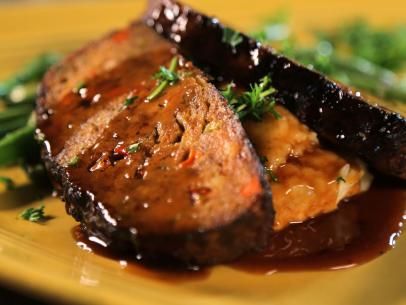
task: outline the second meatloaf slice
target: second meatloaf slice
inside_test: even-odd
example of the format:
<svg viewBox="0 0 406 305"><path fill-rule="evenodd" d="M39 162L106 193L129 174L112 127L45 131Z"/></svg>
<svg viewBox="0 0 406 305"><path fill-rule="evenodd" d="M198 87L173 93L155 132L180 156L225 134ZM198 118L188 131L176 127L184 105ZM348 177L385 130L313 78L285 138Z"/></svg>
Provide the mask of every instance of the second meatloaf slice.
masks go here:
<svg viewBox="0 0 406 305"><path fill-rule="evenodd" d="M246 252L263 246L272 223L273 215L269 188L264 178L262 167L240 123L216 89L208 83L203 73L178 54L176 48L144 25L137 23L125 30L113 33L73 54L46 75L37 109L39 133L44 140L43 158L54 182L66 204L67 212L81 222L83 230L103 244L148 259L171 258L192 264L211 264L231 260ZM156 99L146 99L159 83L153 76L162 67L167 67L172 59L180 62L177 71L179 81L167 87Z"/></svg>

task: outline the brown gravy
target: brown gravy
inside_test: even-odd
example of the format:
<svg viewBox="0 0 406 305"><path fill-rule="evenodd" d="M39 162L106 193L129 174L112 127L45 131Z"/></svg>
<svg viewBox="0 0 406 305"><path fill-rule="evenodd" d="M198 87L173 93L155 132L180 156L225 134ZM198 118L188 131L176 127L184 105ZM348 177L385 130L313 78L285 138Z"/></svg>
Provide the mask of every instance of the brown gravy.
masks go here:
<svg viewBox="0 0 406 305"><path fill-rule="evenodd" d="M406 190L404 186L392 181L379 181L374 183L373 187L367 192L342 203L336 211L299 224L293 224L282 231L269 236L270 246L261 253L247 256L228 266L232 268L251 273L269 274L274 272L320 270L335 270L353 267L375 259L394 247L397 239L400 235L403 223L406 218ZM125 260L129 272L162 280L180 281L205 279L209 274L210 269L204 269L192 268L188 270L171 267L165 264L161 266L146 266L141 262L121 256L88 240L77 226L73 231L74 238L79 242L86 243L95 253L118 260Z"/></svg>
<svg viewBox="0 0 406 305"><path fill-rule="evenodd" d="M292 224L284 230L270 237L270 247L262 253L243 258L238 262L232 265L235 268L251 272L270 273L277 271L333 270L353 267L367 262L378 257L394 247L397 239L400 234L405 217L406 197L406 190L399 186L391 186L381 183L377 183L367 192L342 203L336 211L310 220L300 224Z"/></svg>

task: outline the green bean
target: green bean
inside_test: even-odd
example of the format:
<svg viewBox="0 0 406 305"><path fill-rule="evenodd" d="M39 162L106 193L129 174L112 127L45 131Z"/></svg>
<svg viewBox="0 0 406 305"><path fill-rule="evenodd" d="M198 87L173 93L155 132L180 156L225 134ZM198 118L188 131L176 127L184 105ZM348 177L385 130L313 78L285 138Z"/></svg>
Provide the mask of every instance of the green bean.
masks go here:
<svg viewBox="0 0 406 305"><path fill-rule="evenodd" d="M327 32L317 33L318 38L322 40L328 40L337 48L344 48L350 51L351 54L365 59L381 67L393 70L400 71L405 67L406 61L406 25L396 26L390 29L380 28L373 28L365 20L356 20L339 27L335 32Z"/></svg>
<svg viewBox="0 0 406 305"><path fill-rule="evenodd" d="M37 97L38 86L38 82L29 82L31 83L23 84L19 84L14 87L8 95L2 97L2 98L5 102L7 107L16 105L25 104L30 104L33 106L35 101Z"/></svg>
<svg viewBox="0 0 406 305"><path fill-rule="evenodd" d="M324 65L321 59L324 57L315 49L296 49L291 54L300 62L304 64L311 64L315 69L327 74L332 77L342 82L358 88L366 90L380 97L391 99L395 99L401 102L406 102L406 86L402 84L396 75L391 71L376 65L368 60L354 56L343 57L333 53L326 55Z"/></svg>
<svg viewBox="0 0 406 305"><path fill-rule="evenodd" d="M13 76L6 80L0 83L0 97L7 97L17 85L25 84L31 82L39 81L43 76L50 66L57 62L59 60L59 56L54 54L43 54L35 59L30 63L18 72Z"/></svg>
<svg viewBox="0 0 406 305"><path fill-rule="evenodd" d="M0 166L4 166L14 164L23 159L28 157L32 154L37 153L37 144L34 137L35 124L29 123L27 125L7 134L7 135L0 140Z"/></svg>
<svg viewBox="0 0 406 305"><path fill-rule="evenodd" d="M32 111L33 110L33 106L31 105L23 104L21 105L17 105L14 107L10 107L0 112L0 124L5 121L10 120L21 117L21 116L28 117Z"/></svg>
<svg viewBox="0 0 406 305"><path fill-rule="evenodd" d="M302 47L291 33L287 18L282 19L273 17L267 22L259 32L253 33L256 37L274 46L287 56L295 58L299 62L325 74L345 84L367 91L380 97L398 102L406 103L406 81L399 78L392 70L401 71L406 65L406 25L400 26L389 29L376 29L362 21L357 21L347 24L335 31L329 32L316 32L315 38L316 42L314 47Z"/></svg>
<svg viewBox="0 0 406 305"><path fill-rule="evenodd" d="M2 137L13 131L23 127L26 125L29 116L28 115L25 117L19 117L12 120L7 121L3 122L0 122L0 136Z"/></svg>

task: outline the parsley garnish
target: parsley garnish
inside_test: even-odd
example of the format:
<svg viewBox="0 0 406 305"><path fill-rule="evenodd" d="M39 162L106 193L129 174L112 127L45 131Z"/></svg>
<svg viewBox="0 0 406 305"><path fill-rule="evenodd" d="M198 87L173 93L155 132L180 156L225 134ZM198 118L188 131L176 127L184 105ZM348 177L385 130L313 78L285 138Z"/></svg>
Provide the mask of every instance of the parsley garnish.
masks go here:
<svg viewBox="0 0 406 305"><path fill-rule="evenodd" d="M265 156L260 156L260 161L262 164L267 175L270 177L273 182L279 182L279 180L277 176L274 172L269 166L268 168L268 158Z"/></svg>
<svg viewBox="0 0 406 305"><path fill-rule="evenodd" d="M271 95L276 91L271 85L271 80L269 76L265 76L257 83L250 86L250 90L244 92L240 95L237 95L234 90L234 84L229 84L224 91L221 92L224 97L228 100L230 106L240 119L249 118L259 121L263 118L264 114L271 113L276 119L280 119L281 115L275 110L275 101Z"/></svg>
<svg viewBox="0 0 406 305"><path fill-rule="evenodd" d="M338 183L342 182L346 183L346 180L341 176L340 176L336 178L336 182Z"/></svg>
<svg viewBox="0 0 406 305"><path fill-rule="evenodd" d="M35 222L44 221L45 219L45 215L44 210L45 206L43 205L42 205L38 208L29 208L25 210L20 214L20 218L21 218L28 221Z"/></svg>
<svg viewBox="0 0 406 305"><path fill-rule="evenodd" d="M125 108L133 104L138 98L138 96L129 96L129 98L128 96L124 102L124 108Z"/></svg>
<svg viewBox="0 0 406 305"><path fill-rule="evenodd" d="M243 41L243 38L241 34L227 27L223 29L223 31L222 42L225 43L229 44L233 49Z"/></svg>
<svg viewBox="0 0 406 305"><path fill-rule="evenodd" d="M179 77L176 71L178 64L178 57L175 56L171 61L169 67L170 68L166 68L161 66L159 70L154 76L154 78L158 80L158 84L146 99L150 101L157 97L170 85L172 85L179 81Z"/></svg>
<svg viewBox="0 0 406 305"><path fill-rule="evenodd" d="M167 81L171 83L177 82L179 79L179 77L177 73L176 72L161 66L159 70L154 76L154 78L159 80L162 81ZM176 61L178 60L176 59L175 59Z"/></svg>
<svg viewBox="0 0 406 305"><path fill-rule="evenodd" d="M139 143L136 143L129 145L127 149L128 153L135 153L139 151L141 143L137 142Z"/></svg>
<svg viewBox="0 0 406 305"><path fill-rule="evenodd" d="M277 176L273 170L267 167L265 167L265 171L268 176L270 177L273 182L279 182L279 180Z"/></svg>
<svg viewBox="0 0 406 305"><path fill-rule="evenodd" d="M0 176L0 183L4 184L7 190L11 190L15 188L15 185L13 180L7 177Z"/></svg>
<svg viewBox="0 0 406 305"><path fill-rule="evenodd" d="M80 160L81 159L77 156L75 156L68 162L68 166L71 167L76 167L78 164Z"/></svg>

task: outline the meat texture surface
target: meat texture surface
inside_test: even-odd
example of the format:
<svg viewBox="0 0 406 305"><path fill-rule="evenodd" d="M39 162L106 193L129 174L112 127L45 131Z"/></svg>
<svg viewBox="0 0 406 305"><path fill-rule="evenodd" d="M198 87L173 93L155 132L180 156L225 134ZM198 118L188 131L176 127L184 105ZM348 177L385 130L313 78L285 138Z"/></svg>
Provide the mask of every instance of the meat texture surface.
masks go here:
<svg viewBox="0 0 406 305"><path fill-rule="evenodd" d="M66 204L67 212L80 222L87 235L95 237L106 245L148 260L174 259L187 264L207 265L231 260L244 253L262 248L273 222L273 212L269 187L262 166L239 121L215 87L208 82L202 72L178 54L175 46L141 23L135 23L128 28L111 34L74 53L48 72L43 82L37 107L38 133L44 141L42 155L54 183ZM169 85L155 99L146 99L160 82L152 77L163 67L168 67L174 60L178 62L177 74L180 80Z"/></svg>

